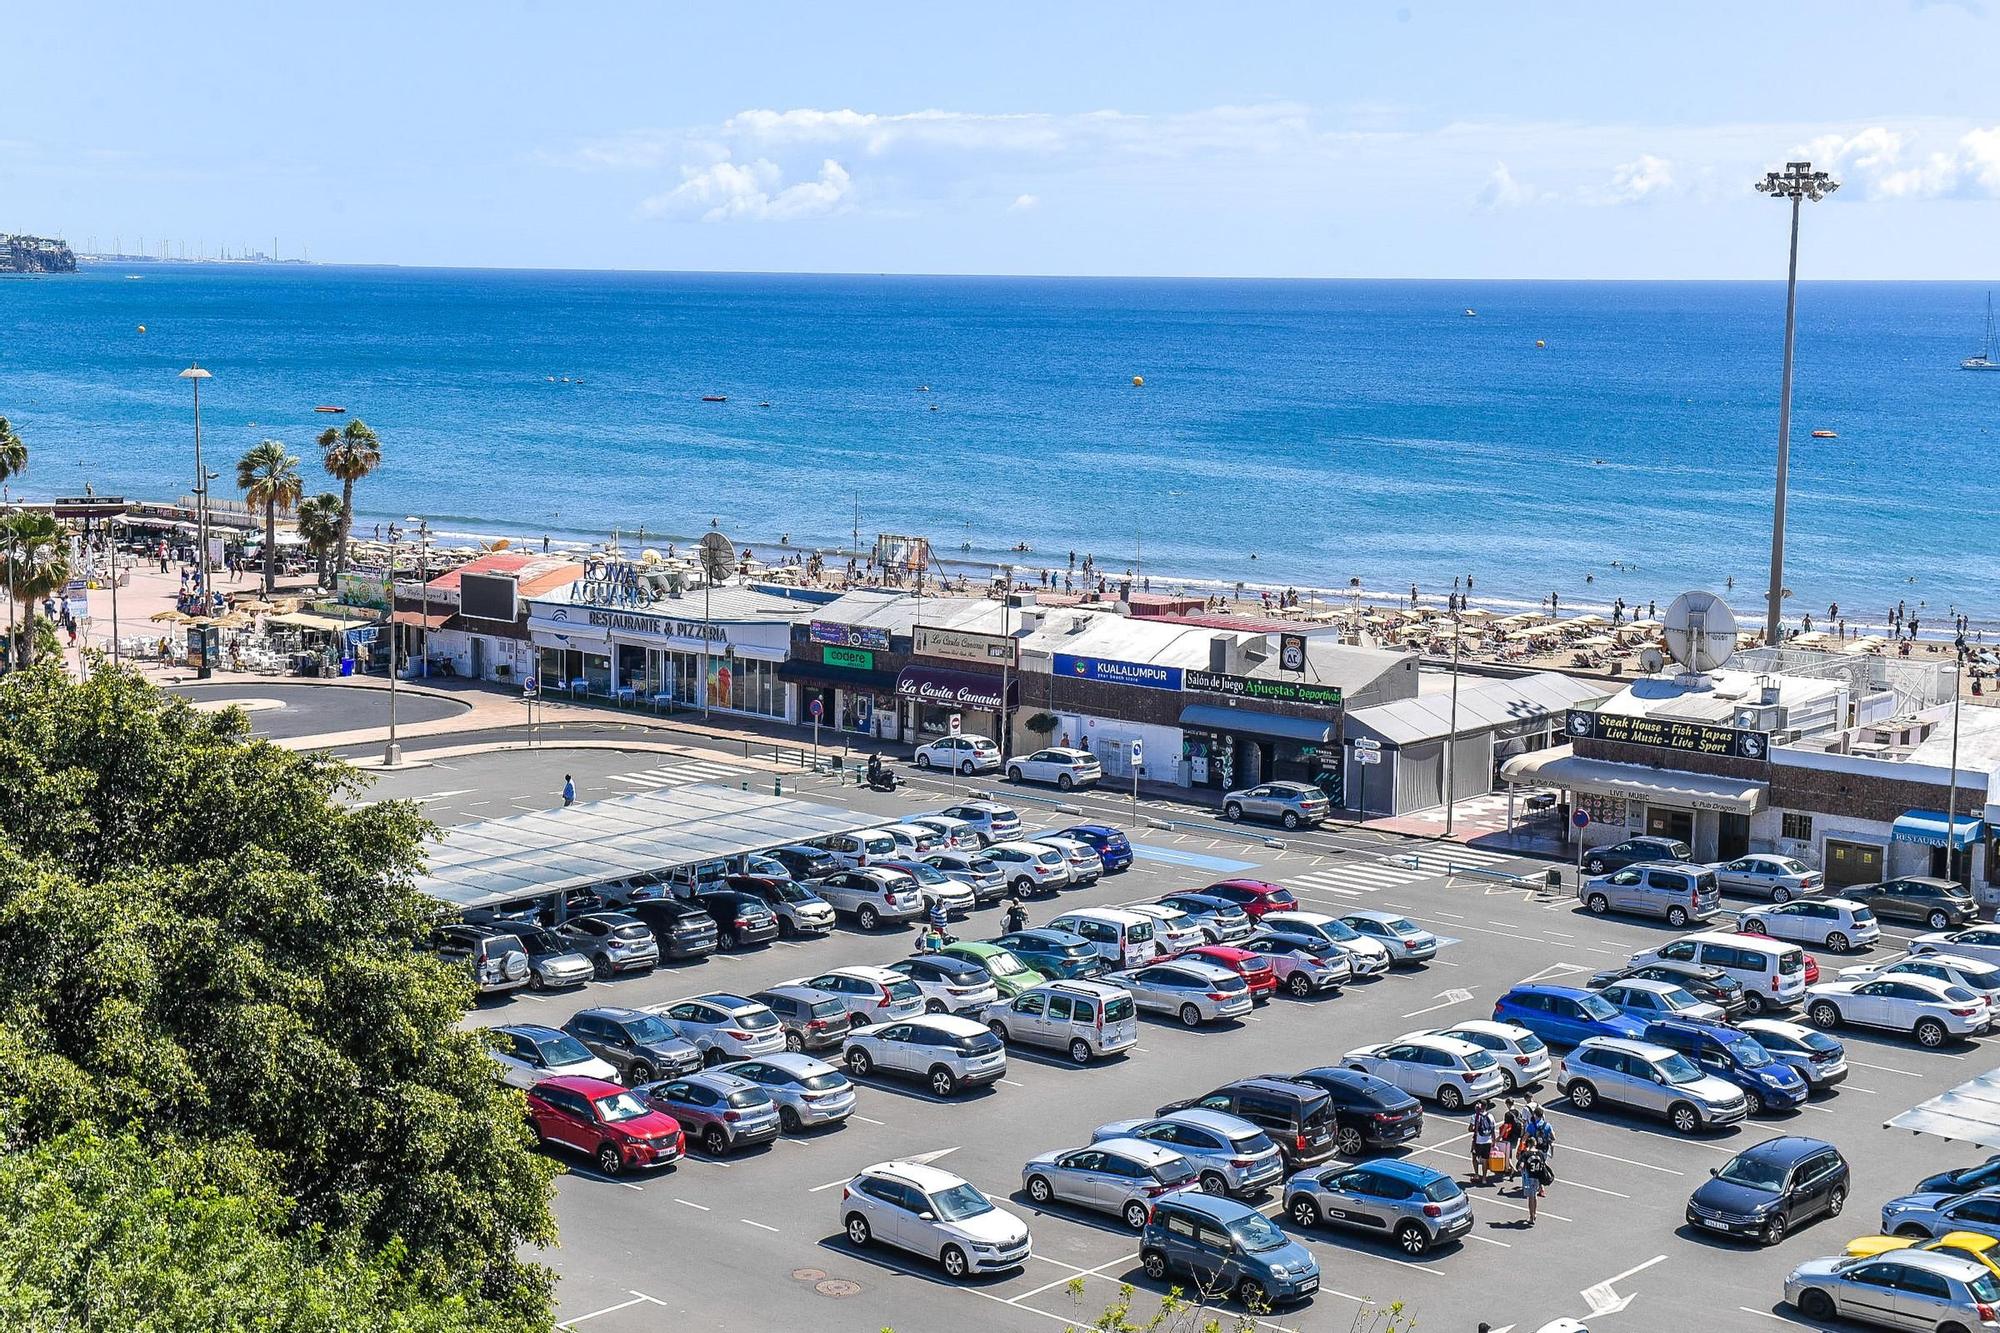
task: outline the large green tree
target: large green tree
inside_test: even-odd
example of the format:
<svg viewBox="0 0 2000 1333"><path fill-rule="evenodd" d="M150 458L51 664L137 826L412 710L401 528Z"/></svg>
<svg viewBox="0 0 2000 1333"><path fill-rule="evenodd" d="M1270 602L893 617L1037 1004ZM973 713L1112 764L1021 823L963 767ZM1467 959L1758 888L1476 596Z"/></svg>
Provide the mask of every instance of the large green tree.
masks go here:
<svg viewBox="0 0 2000 1333"><path fill-rule="evenodd" d="M290 513L297 506L303 493L303 480L299 470L299 458L288 454L282 442L267 439L254 446L239 459L236 466L236 481L251 509L263 509L265 516L262 589L268 596L274 589L276 569L276 519L279 512Z"/></svg>
<svg viewBox="0 0 2000 1333"><path fill-rule="evenodd" d="M8 483L22 474L28 463L28 449L22 438L6 417L0 417L0 483Z"/></svg>
<svg viewBox="0 0 2000 1333"><path fill-rule="evenodd" d="M34 634L34 607L67 585L71 574L69 539L51 514L36 511L15 511L0 517L0 578L10 599L8 618L13 645L9 661L32 661L40 642Z"/></svg>
<svg viewBox="0 0 2000 1333"><path fill-rule="evenodd" d="M241 1177L222 1192L254 1203L261 1226L339 1274L366 1268L413 1310L462 1302L468 1328L545 1328L551 1280L520 1252L555 1239L548 1198L554 1166L532 1150L517 1094L497 1086L479 1036L458 1027L471 1002L470 980L421 950L437 908L411 886L427 825L409 804L343 805L357 780L345 765L249 740L241 713L202 714L129 673L101 665L77 682L50 663L0 681L0 902L0 1135L17 1154L82 1131L135 1139L156 1155L184 1151ZM73 1328L101 1326L80 1312L86 1291L56 1284Z"/></svg>
<svg viewBox="0 0 2000 1333"><path fill-rule="evenodd" d="M300 503L297 522L300 536L315 558L318 581L323 585L330 584L333 560L340 543L341 529L341 501L337 495L328 492L306 498Z"/></svg>
<svg viewBox="0 0 2000 1333"><path fill-rule="evenodd" d="M335 578L346 569L354 510L353 497L355 483L373 473L381 464L380 441L378 435L361 420L353 419L340 430L329 428L322 432L317 441L323 452L323 464L327 472L342 483L340 531L335 561Z"/></svg>

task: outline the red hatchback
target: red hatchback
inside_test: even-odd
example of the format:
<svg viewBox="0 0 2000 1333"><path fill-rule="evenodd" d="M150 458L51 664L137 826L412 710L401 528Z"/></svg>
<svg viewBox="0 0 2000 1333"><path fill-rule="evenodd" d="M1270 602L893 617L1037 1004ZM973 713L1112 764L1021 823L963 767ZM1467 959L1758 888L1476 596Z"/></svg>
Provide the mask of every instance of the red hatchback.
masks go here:
<svg viewBox="0 0 2000 1333"><path fill-rule="evenodd" d="M1195 947L1180 956L1185 959L1198 959L1225 967L1243 976L1254 1003L1263 1003L1277 990L1276 974L1269 960L1259 953L1231 946L1218 944Z"/></svg>
<svg viewBox="0 0 2000 1333"><path fill-rule="evenodd" d="M1229 879L1214 883L1201 890L1203 894L1222 898L1238 905L1254 921L1271 912L1290 911L1299 908L1298 900L1289 889L1274 883L1252 879Z"/></svg>
<svg viewBox="0 0 2000 1333"><path fill-rule="evenodd" d="M653 1168L671 1165L684 1154L684 1137L677 1119L655 1109L634 1092L607 1081L583 1076L557 1076L541 1081L525 1092L531 1126L539 1145L559 1144L589 1156L603 1174L614 1175L628 1168Z"/></svg>

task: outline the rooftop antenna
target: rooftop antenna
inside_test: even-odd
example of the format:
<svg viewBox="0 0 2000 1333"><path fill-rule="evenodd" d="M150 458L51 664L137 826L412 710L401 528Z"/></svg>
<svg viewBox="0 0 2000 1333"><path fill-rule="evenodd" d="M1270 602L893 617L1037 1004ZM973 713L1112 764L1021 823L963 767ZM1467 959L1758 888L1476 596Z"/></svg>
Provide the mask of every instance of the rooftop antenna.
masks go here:
<svg viewBox="0 0 2000 1333"><path fill-rule="evenodd" d="M1729 607L1715 594L1690 590L1677 597L1667 610L1663 622L1663 636L1668 655L1693 675L1702 675L1720 668L1734 657L1736 650L1737 622Z"/></svg>

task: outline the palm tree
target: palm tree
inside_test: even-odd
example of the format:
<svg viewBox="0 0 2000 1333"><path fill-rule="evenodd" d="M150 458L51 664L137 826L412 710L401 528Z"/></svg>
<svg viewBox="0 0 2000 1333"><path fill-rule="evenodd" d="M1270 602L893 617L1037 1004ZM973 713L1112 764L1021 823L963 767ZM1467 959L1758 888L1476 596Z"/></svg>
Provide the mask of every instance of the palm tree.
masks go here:
<svg viewBox="0 0 2000 1333"><path fill-rule="evenodd" d="M22 662L23 638L30 656L35 642L33 612L35 604L64 588L70 579L69 543L58 522L49 514L30 511L12 513L0 519L0 573L4 573L9 600L10 632L15 638L9 654L9 663ZM13 629L16 603L23 609L19 630Z"/></svg>
<svg viewBox="0 0 2000 1333"><path fill-rule="evenodd" d="M339 496L329 492L305 498L299 506L297 523L300 536L315 557L318 581L323 585L328 584L332 559L340 544L341 526L341 502Z"/></svg>
<svg viewBox="0 0 2000 1333"><path fill-rule="evenodd" d="M0 416L0 483L8 482L17 477L25 470L28 462L28 451L25 443L8 420Z"/></svg>
<svg viewBox="0 0 2000 1333"><path fill-rule="evenodd" d="M353 492L355 483L369 475L381 465L379 438L362 420L354 419L341 430L327 428L318 438L326 471L342 483L340 527L336 552L334 572L336 579L345 570L354 511Z"/></svg>
<svg viewBox="0 0 2000 1333"><path fill-rule="evenodd" d="M276 518L280 511L290 513L300 500L304 490L298 458L288 454L281 442L267 439L252 447L236 464L236 483L252 508L263 507L265 514L263 590L267 596L273 591L276 571Z"/></svg>

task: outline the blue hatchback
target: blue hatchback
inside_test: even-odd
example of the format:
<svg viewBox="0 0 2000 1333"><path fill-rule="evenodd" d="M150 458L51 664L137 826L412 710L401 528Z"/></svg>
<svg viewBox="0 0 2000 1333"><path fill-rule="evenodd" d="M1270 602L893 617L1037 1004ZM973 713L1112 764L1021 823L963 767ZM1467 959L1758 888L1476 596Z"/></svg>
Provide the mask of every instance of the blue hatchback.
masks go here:
<svg viewBox="0 0 2000 1333"><path fill-rule="evenodd" d="M1524 1027L1548 1043L1573 1046L1595 1036L1642 1040L1645 1024L1622 1013L1593 990L1558 985L1528 984L1514 987L1495 1003L1492 1020Z"/></svg>
<svg viewBox="0 0 2000 1333"><path fill-rule="evenodd" d="M1788 1110L1805 1103L1811 1088L1797 1069L1779 1061L1745 1032L1717 1023L1688 1020L1659 1020L1647 1024L1642 1040L1681 1052L1707 1073L1731 1083L1743 1091L1753 1114L1768 1110Z"/></svg>
<svg viewBox="0 0 2000 1333"><path fill-rule="evenodd" d="M1134 855L1127 836L1117 828L1105 824L1086 823L1059 830L1057 835L1085 843L1098 852L1106 874L1126 870L1133 864Z"/></svg>
<svg viewBox="0 0 2000 1333"><path fill-rule="evenodd" d="M1319 1287L1320 1273L1315 1257L1258 1210L1231 1199L1189 1191L1162 1196L1153 1206L1140 1238L1140 1260L1148 1279L1161 1285L1182 1274L1196 1279L1204 1288L1235 1296L1252 1312L1307 1298Z"/></svg>
<svg viewBox="0 0 2000 1333"><path fill-rule="evenodd" d="M1010 951L1029 966L1049 977L1066 980L1090 979L1108 970L1109 964L1086 939L1067 931L1045 928L1034 928L998 936L991 943Z"/></svg>

